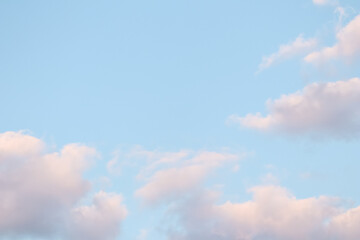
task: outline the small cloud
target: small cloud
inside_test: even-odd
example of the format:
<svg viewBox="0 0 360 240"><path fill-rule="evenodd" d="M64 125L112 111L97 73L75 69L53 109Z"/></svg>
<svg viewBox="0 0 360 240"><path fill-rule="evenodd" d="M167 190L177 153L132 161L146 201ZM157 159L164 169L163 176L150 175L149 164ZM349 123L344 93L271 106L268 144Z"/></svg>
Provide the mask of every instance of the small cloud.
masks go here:
<svg viewBox="0 0 360 240"><path fill-rule="evenodd" d="M278 50L278 51L268 56L263 57L262 61L259 66L258 68L258 72L260 72L267 68L268 68L274 64L296 56L306 55L308 53L314 50L314 49L317 45L317 40L313 38L311 39L304 39L302 35L299 35L294 41L284 45L281 45Z"/></svg>
<svg viewBox="0 0 360 240"><path fill-rule="evenodd" d="M115 157L109 161L108 162L106 166L108 172L113 175L121 175L122 169L122 168L119 163L117 157Z"/></svg>
<svg viewBox="0 0 360 240"><path fill-rule="evenodd" d="M261 178L261 181L262 183L267 185L268 184L275 185L279 184L279 179L271 173L267 173L266 175Z"/></svg>
<svg viewBox="0 0 360 240"><path fill-rule="evenodd" d="M234 172L238 172L240 168L240 166L241 165L237 164L233 167L232 171Z"/></svg>
<svg viewBox="0 0 360 240"><path fill-rule="evenodd" d="M338 1L336 0L313 0L313 2L315 5L319 5L323 6L328 5L333 5L331 6L335 5L338 5Z"/></svg>
<svg viewBox="0 0 360 240"><path fill-rule="evenodd" d="M136 239L137 240L146 240L148 236L148 230L146 229L141 229L139 234Z"/></svg>
<svg viewBox="0 0 360 240"><path fill-rule="evenodd" d="M313 176L313 173L309 172L302 172L304 173L300 173L299 177L303 180L308 180L312 178L313 178L314 174Z"/></svg>

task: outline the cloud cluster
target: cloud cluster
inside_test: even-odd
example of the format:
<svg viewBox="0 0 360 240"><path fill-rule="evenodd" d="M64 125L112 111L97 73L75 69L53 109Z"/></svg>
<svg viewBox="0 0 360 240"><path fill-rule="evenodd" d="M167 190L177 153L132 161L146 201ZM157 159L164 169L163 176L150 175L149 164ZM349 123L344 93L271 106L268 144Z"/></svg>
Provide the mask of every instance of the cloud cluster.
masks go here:
<svg viewBox="0 0 360 240"><path fill-rule="evenodd" d="M258 240L274 239L281 240L300 240L307 239L311 240L340 239L354 240L360 238L359 224L360 212L359 207L345 211L340 200L336 198L322 196L303 199L298 199L290 193L287 189L274 185L253 187L250 191L253 195L253 199L249 201L241 203L237 203L227 202L223 204L216 204L216 194L205 192L182 204L173 209L171 213L179 220L179 224L183 227L181 231L169 230L169 238L175 240L195 240L200 239L233 240L231 239Z"/></svg>
<svg viewBox="0 0 360 240"><path fill-rule="evenodd" d="M337 40L337 43L331 47L326 47L318 51L313 52L309 54L305 57L305 61L310 63L317 64L321 64L331 60L342 59L348 62L350 62L360 56L360 15L358 15L350 22L346 26L339 30L336 36Z"/></svg>
<svg viewBox="0 0 360 240"><path fill-rule="evenodd" d="M171 153L162 153L150 152L141 150L140 153L146 153L147 156L158 156L159 158L153 160L140 172L139 177L146 181L145 185L136 191L135 195L143 200L145 204L151 205L161 203L172 200L175 200L193 193L193 190L198 188L202 182L211 171L218 167L230 162L235 163L242 157L235 154L204 151L193 152L191 151L183 151Z"/></svg>
<svg viewBox="0 0 360 240"><path fill-rule="evenodd" d="M94 149L77 144L66 145L60 152L47 153L45 144L40 139L27 135L22 132L5 132L0 135L0 226L0 237L18 238L20 236L34 236L47 239L55 236L66 237L67 239L90 239L78 233L75 238L71 238L72 233L79 232L83 224L93 225L92 231L101 233L91 239L114 239L108 233L118 231L119 225L126 214L124 207L119 197L109 196L104 193L100 193L94 197L94 205L89 207L85 206L76 208L76 204L86 195L90 188L90 184L82 176L90 161L98 155ZM107 231L101 231L102 224L109 224ZM67 223L75 221L71 226L67 226Z"/></svg>
<svg viewBox="0 0 360 240"><path fill-rule="evenodd" d="M313 38L309 39L304 39L302 35L300 35L292 42L285 45L281 45L276 53L274 53L269 56L267 56L263 57L262 61L259 66L259 70L257 71L262 71L267 68L268 68L272 65L295 56L304 55L314 50L314 49L317 45L317 40Z"/></svg>
<svg viewBox="0 0 360 240"><path fill-rule="evenodd" d="M262 131L276 131L291 134L308 134L316 136L329 136L339 138L348 138L360 136L360 78L353 78L346 81L341 81L325 83L314 83L307 86L301 91L288 95L284 95L279 99L267 101L267 106L269 113L267 116L263 116L259 113L255 114L249 114L244 117L230 116L229 121L240 123L243 126L256 129Z"/></svg>
<svg viewBox="0 0 360 240"><path fill-rule="evenodd" d="M228 201L224 203L219 203L220 193L205 189L201 183L210 171L228 162L232 163L240 158L235 155L212 152L199 152L183 151L171 153L164 153L139 149L131 153L137 156L148 156L148 164L139 176L148 182L135 193L148 204L165 203L171 203L167 209L166 214L167 224L161 225L170 240L196 240L200 239L217 240L233 240L237 239L252 240L265 240L269 239L284 240L325 240L329 239L338 240L342 239L353 240L360 238L359 224L360 216L360 207L346 209L343 201L339 198L323 196L298 199L286 189L277 185L269 185L253 187L249 191L253 196L251 200L239 203Z"/></svg>

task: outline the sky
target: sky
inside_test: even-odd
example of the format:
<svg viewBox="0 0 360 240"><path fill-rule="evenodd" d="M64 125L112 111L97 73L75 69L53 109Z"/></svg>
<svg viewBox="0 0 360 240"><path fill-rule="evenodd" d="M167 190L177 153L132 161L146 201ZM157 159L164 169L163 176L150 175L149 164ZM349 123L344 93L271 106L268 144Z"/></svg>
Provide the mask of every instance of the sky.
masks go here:
<svg viewBox="0 0 360 240"><path fill-rule="evenodd" d="M163 1L68 0L60 1L31 0L2 0L0 7L0 240L119 240L123 239L148 240L360 240L360 194L356 186L359 181L360 90L360 0L307 0L239 1L231 0Z"/></svg>

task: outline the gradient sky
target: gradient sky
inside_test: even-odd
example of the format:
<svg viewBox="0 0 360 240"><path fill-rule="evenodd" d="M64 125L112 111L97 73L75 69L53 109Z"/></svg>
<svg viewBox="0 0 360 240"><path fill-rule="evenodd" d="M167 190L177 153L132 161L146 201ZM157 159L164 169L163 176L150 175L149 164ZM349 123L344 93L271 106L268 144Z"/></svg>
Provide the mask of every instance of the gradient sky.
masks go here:
<svg viewBox="0 0 360 240"><path fill-rule="evenodd" d="M192 1L117 1L113 0L15 1L5 0L0 2L0 199L0 239L35 240L39 239L102 240L122 239L149 240L208 240L215 239L274 240L327 239L360 240L360 193L356 187L359 182L360 90L360 0Z"/></svg>

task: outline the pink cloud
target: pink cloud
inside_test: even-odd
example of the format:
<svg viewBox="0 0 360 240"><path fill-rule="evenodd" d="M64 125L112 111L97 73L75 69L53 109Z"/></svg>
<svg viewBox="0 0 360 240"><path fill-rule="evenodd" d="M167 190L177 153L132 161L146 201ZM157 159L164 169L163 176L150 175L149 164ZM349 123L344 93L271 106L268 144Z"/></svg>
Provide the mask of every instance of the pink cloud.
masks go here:
<svg viewBox="0 0 360 240"><path fill-rule="evenodd" d="M340 138L357 137L360 133L360 78L354 78L346 81L341 81L325 83L314 83L307 86L301 91L291 94L281 96L279 99L267 101L268 115L263 116L259 113L253 114L249 114L244 117L239 117L235 115L229 117L229 122L239 123L244 127L256 129L260 131L273 131L299 135L308 134L318 136L328 136Z"/></svg>
<svg viewBox="0 0 360 240"><path fill-rule="evenodd" d="M93 225L88 231L98 233L94 239L102 240L107 238L119 229L119 225L125 216L125 210L120 197L101 193L95 195L93 206L76 207L79 201L84 198L90 189L90 183L82 177L85 170L98 154L95 149L79 144L68 144L59 152L47 152L46 145L43 141L34 137L27 135L22 132L8 132L0 134L0 213L0 236L8 236L15 240L22 236L33 236L47 238L57 235L71 239L91 239L80 234L75 238L70 237L70 232L84 233L80 228L85 225ZM107 228L103 230L102 222L108 224ZM77 220L68 228L67 223Z"/></svg>
<svg viewBox="0 0 360 240"><path fill-rule="evenodd" d="M360 212L357 208L346 210L341 204L341 200L337 198L323 196L298 199L286 189L279 186L269 185L265 186L258 186L249 190L253 196L251 200L245 202L237 203L228 201L222 204L217 204L218 199L217 195L211 192L203 192L195 196L187 202L179 204L170 214L175 217L183 230L177 231L170 228L168 233L170 239L182 240L215 239L219 240L232 239L244 239L248 240L259 239L298 240L308 239L311 240L342 239L353 240L360 238L359 224Z"/></svg>

